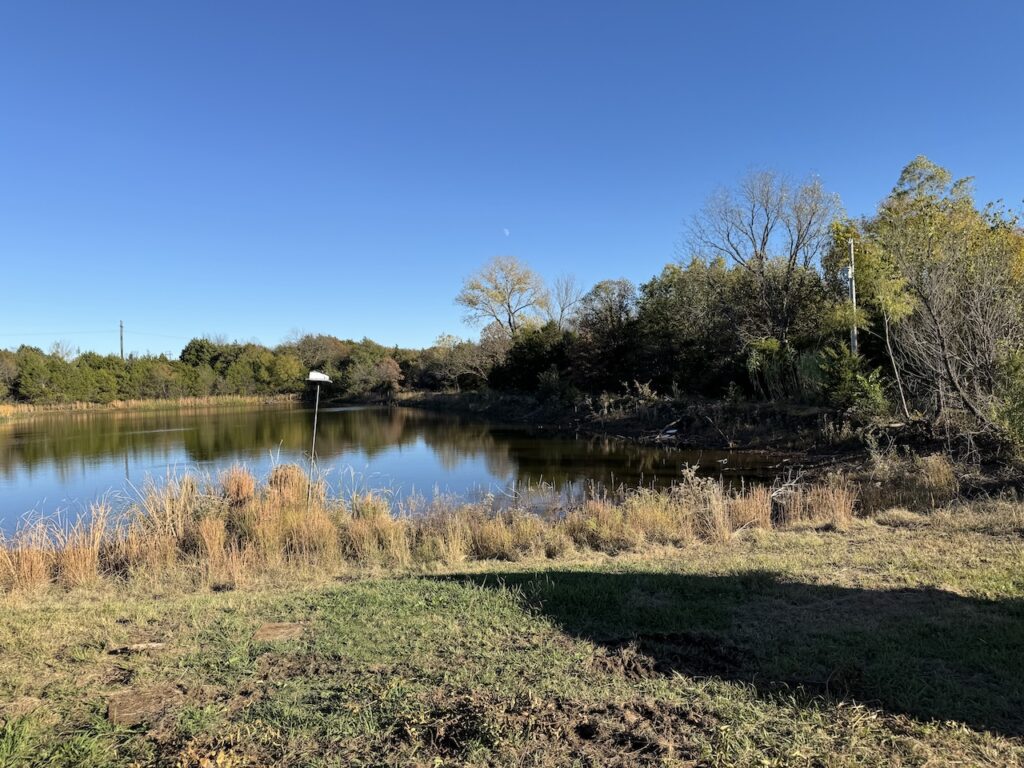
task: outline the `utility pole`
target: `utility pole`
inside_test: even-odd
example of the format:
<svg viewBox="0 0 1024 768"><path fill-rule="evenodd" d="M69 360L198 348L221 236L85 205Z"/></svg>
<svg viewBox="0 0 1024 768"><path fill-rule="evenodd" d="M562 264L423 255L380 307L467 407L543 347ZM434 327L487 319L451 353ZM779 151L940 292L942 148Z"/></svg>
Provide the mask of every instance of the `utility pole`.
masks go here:
<svg viewBox="0 0 1024 768"><path fill-rule="evenodd" d="M858 355L858 334L856 322L857 300L856 296L855 273L854 246L854 241L852 237L849 240L850 257L849 272L849 285L850 297L853 309L853 316L850 339L851 342L850 347L853 355Z"/></svg>
<svg viewBox="0 0 1024 768"><path fill-rule="evenodd" d="M123 362L124 358L124 323L122 319L120 322L120 356Z"/></svg>

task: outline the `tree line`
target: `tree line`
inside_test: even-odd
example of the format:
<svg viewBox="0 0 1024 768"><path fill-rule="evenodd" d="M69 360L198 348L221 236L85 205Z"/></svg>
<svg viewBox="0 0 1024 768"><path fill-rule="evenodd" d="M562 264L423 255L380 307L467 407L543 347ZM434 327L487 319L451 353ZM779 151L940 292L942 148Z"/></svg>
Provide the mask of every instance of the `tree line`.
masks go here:
<svg viewBox="0 0 1024 768"><path fill-rule="evenodd" d="M958 179L923 156L908 164L874 214L855 221L843 215L839 199L814 178L797 183L769 170L751 173L734 186L714 193L687 226L684 257L638 287L625 279L603 280L583 294L564 279L548 290L534 272L514 258L496 258L466 282L455 300L466 309L467 319L485 326L477 345L442 345L444 354L463 361L454 367L456 383L526 391L579 403L595 393L627 390L678 397L742 398L817 405L844 410L851 419L913 421L945 434L1024 442L1024 231L1016 214L999 203L976 204L970 179ZM851 298L850 251L858 303ZM853 327L860 344L851 350Z"/></svg>
<svg viewBox="0 0 1024 768"><path fill-rule="evenodd" d="M961 433L1024 440L1024 233L1015 214L1000 204L976 204L969 179L955 179L943 168L920 156L907 165L874 214L854 221L843 214L839 198L814 177L796 182L772 171L758 171L711 195L687 226L680 258L639 286L625 279L607 279L584 291L571 276L548 285L520 259L497 256L465 281L455 300L481 330L477 340L443 335L427 350L402 349L322 335L303 335L274 347L201 338L191 340L176 359L160 356L118 357L25 347L0 353L0 398L37 403L237 394L299 393L306 370L317 368L333 376L330 395L393 397L399 389L516 391L577 406L605 393L642 392L650 396L749 399L820 405L844 410L853 418L914 420ZM855 310L848 291L851 242L858 302ZM858 328L858 350L850 350L850 328Z"/></svg>

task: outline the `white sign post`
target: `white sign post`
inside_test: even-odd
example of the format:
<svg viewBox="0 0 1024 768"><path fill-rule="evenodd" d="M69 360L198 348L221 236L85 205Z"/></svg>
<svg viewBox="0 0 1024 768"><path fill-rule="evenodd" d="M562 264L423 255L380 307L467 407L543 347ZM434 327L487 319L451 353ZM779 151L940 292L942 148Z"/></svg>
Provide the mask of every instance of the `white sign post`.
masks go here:
<svg viewBox="0 0 1024 768"><path fill-rule="evenodd" d="M310 459L307 486L307 513L310 507L313 470L315 459L315 447L321 383L331 383L331 379L324 373L317 371L310 371L306 381L316 383L316 393L312 439Z"/></svg>

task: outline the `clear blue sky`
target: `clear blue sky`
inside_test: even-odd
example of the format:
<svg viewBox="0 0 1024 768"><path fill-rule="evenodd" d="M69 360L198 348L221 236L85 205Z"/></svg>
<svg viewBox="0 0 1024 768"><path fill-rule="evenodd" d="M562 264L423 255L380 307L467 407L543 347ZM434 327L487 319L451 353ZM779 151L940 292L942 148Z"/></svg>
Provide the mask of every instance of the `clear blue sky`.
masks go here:
<svg viewBox="0 0 1024 768"><path fill-rule="evenodd" d="M870 213L908 161L921 152L960 175L974 175L979 199L1003 198L1016 207L1024 194L1024 2L576 2L101 2L18 0L0 4L0 348L27 341L47 348L56 338L108 353L117 349L117 322L125 319L128 350L177 352L191 335L217 334L275 344L297 329L413 346L427 345L442 331L471 335L452 299L465 275L494 254L514 253L549 278L571 272L587 285L609 276L644 281L672 259L685 221L714 187L734 181L752 166L770 166L795 175L817 172L853 214Z"/></svg>

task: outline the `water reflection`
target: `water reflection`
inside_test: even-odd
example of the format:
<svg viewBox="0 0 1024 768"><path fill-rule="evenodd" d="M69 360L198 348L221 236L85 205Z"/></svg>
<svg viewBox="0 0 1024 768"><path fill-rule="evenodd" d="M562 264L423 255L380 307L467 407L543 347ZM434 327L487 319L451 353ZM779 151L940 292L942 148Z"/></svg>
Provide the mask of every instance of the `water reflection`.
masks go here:
<svg viewBox="0 0 1024 768"><path fill-rule="evenodd" d="M506 491L515 486L582 487L587 484L665 486L676 478L683 463L699 463L712 473L725 466L745 474L764 469L764 457L722 452L682 452L635 445L609 439L556 436L411 409L337 408L322 410L317 442L319 464L335 486L353 477L367 487L391 489L399 494L443 492L466 496L483 491ZM169 469L195 467L212 472L241 460L262 476L275 461L305 463L311 435L311 413L299 406L253 409L49 414L0 426L0 524L31 509L45 511L88 502L104 492L139 486L147 476L163 476Z"/></svg>

